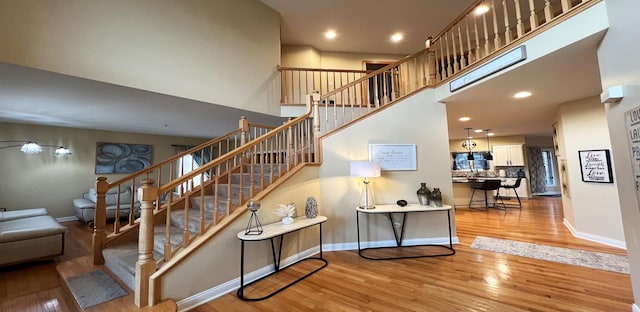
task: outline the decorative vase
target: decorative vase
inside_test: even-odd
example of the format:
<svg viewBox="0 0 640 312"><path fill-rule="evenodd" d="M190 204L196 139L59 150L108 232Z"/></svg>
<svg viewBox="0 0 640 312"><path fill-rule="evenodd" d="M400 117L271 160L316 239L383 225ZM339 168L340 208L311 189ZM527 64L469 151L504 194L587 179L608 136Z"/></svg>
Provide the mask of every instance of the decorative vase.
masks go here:
<svg viewBox="0 0 640 312"><path fill-rule="evenodd" d="M436 207L442 207L442 195L440 190L438 189L440 188L434 188L432 192L430 197L432 204Z"/></svg>
<svg viewBox="0 0 640 312"><path fill-rule="evenodd" d="M286 225L292 224L293 222L294 221L292 217L287 216L282 219L282 223Z"/></svg>
<svg viewBox="0 0 640 312"><path fill-rule="evenodd" d="M316 218L318 214L318 210L317 203L316 199L313 197L309 197L306 199L305 210L305 214L307 218Z"/></svg>
<svg viewBox="0 0 640 312"><path fill-rule="evenodd" d="M429 205L429 201L431 193L431 191L427 188L426 183L420 183L421 185L417 192L416 191L419 203L419 204L424 206Z"/></svg>

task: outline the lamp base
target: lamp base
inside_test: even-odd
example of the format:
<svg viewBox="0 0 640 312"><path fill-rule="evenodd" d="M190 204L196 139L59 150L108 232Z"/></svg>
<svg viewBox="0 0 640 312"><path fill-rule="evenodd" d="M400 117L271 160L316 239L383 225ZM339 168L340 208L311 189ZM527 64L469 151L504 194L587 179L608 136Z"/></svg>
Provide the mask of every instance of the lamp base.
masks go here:
<svg viewBox="0 0 640 312"><path fill-rule="evenodd" d="M359 208L364 209L375 209L375 206L373 205L362 205L360 206L359 207Z"/></svg>

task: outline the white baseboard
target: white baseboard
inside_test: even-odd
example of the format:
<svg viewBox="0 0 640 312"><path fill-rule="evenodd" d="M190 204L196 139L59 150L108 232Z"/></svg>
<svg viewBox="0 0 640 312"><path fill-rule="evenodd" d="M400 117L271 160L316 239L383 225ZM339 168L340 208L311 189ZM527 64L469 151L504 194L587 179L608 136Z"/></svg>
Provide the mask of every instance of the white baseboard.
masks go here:
<svg viewBox="0 0 640 312"><path fill-rule="evenodd" d="M239 288L240 283L240 279L239 277L222 284L181 300L176 303L179 311L187 311L224 295ZM319 247L314 247L281 260L280 264L281 268L285 267L290 264L302 259L307 258L319 253ZM246 273L244 277L244 283L247 284L271 273L274 271L273 264L270 264L252 272Z"/></svg>
<svg viewBox="0 0 640 312"><path fill-rule="evenodd" d="M56 221L61 222L77 221L80 219L76 216L66 216L68 217L64 217L56 218Z"/></svg>
<svg viewBox="0 0 640 312"><path fill-rule="evenodd" d="M574 237L583 239L603 244L619 248L626 250L626 242L596 235L576 231L567 219L563 219L563 223L571 233Z"/></svg>
<svg viewBox="0 0 640 312"><path fill-rule="evenodd" d="M201 305L213 300L239 288L240 282L239 277L184 299L177 301L178 311L187 311ZM281 260L281 267L284 267L299 260L310 257L319 253L320 249L318 247L314 247ZM417 239L409 239L402 241L406 245L431 244L449 245L449 237L439 237L441 238ZM245 274L245 284L249 283L273 272L273 265L270 264L266 266ZM357 241L352 243L332 244L323 244L323 252L332 251L357 250ZM387 241L361 242L361 248L382 247L395 246L396 242L392 240ZM459 244L459 237L453 237L451 241L455 244Z"/></svg>
<svg viewBox="0 0 640 312"><path fill-rule="evenodd" d="M633 304L632 305L632 312L640 312L640 307L635 303Z"/></svg>
<svg viewBox="0 0 640 312"><path fill-rule="evenodd" d="M403 245L409 246L412 245L422 245L426 244L445 245L449 245L449 237L436 237L438 238L418 239L407 239L403 240ZM357 250L358 247L357 242L350 242L352 243L330 244L323 245L323 251L334 251ZM396 246L395 240L387 240L383 241L365 241L360 244L361 248L367 248L390 247ZM452 238L452 244L459 244L459 240L457 236Z"/></svg>

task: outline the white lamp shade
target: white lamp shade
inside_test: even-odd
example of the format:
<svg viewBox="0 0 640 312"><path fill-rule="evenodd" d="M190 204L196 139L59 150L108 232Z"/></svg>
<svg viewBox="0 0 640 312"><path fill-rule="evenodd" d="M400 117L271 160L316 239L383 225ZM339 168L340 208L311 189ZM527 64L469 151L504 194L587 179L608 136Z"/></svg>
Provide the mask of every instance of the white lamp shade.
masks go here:
<svg viewBox="0 0 640 312"><path fill-rule="evenodd" d="M54 156L57 157L64 157L71 156L72 152L68 149L64 147L60 146L62 147L58 147L54 152Z"/></svg>
<svg viewBox="0 0 640 312"><path fill-rule="evenodd" d="M355 177L366 177L364 178L380 177L380 162L357 161L359 162L350 162L350 176Z"/></svg>
<svg viewBox="0 0 640 312"><path fill-rule="evenodd" d="M22 146L21 151L27 154L37 154L41 152L42 150L41 146L36 143L32 142L27 142L29 143L26 143Z"/></svg>

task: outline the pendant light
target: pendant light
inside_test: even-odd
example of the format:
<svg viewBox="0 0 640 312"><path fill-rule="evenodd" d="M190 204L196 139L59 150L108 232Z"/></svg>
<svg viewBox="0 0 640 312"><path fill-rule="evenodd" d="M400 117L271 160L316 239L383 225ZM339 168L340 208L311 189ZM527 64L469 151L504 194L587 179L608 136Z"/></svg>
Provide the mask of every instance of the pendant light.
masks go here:
<svg viewBox="0 0 640 312"><path fill-rule="evenodd" d="M489 133L490 129L486 129L485 132L486 132L487 146L487 152L484 156L485 160L493 160L493 157L491 153L491 150L489 138Z"/></svg>
<svg viewBox="0 0 640 312"><path fill-rule="evenodd" d="M465 128L465 129L467 132L467 150L468 148L467 160L472 161L474 160L474 157L472 152L471 151L471 141L470 132L471 128Z"/></svg>

